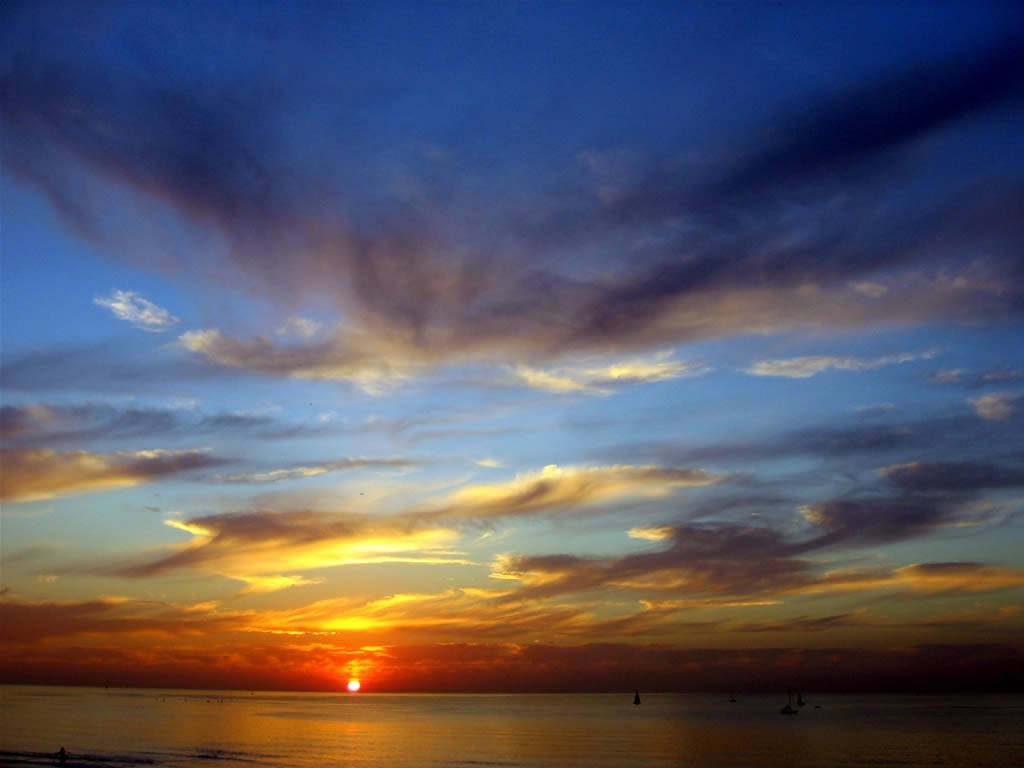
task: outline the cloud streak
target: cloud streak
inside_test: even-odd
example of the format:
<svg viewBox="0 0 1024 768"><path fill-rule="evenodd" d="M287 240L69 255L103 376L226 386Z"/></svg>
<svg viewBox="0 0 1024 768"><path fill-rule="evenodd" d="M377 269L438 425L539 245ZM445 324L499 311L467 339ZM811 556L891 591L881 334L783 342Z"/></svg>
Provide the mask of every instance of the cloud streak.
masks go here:
<svg viewBox="0 0 1024 768"><path fill-rule="evenodd" d="M154 304L137 293L132 291L114 290L109 296L93 298L93 303L110 310L117 318L125 321L142 330L152 332L163 332L180 323L180 318L174 316L167 310Z"/></svg>
<svg viewBox="0 0 1024 768"><path fill-rule="evenodd" d="M399 458L381 459L365 458L345 458L320 462L310 464L255 473L239 473L227 475L218 475L214 478L220 482L248 484L265 484L304 479L329 474L367 469L408 469L418 465L413 460Z"/></svg>
<svg viewBox="0 0 1024 768"><path fill-rule="evenodd" d="M450 550L458 535L453 529L416 527L407 520L374 519L366 516L334 514L303 510L280 511L254 510L213 514L182 521L171 519L166 524L190 534L190 540L173 548L166 554L140 562L100 570L126 578L150 577L181 569L187 569L221 574L250 584L250 588L259 591L311 583L301 578L301 572L344 565L370 563L466 564L468 560Z"/></svg>
<svg viewBox="0 0 1024 768"><path fill-rule="evenodd" d="M11 450L3 451L0 458L5 470L0 477L0 498L13 502L31 501L133 486L194 470L218 466L224 463L223 459L201 450L170 451L161 449L107 454L92 453L85 451L61 452L39 449L23 451Z"/></svg>
<svg viewBox="0 0 1024 768"><path fill-rule="evenodd" d="M757 361L746 369L746 373L756 376L768 376L798 379L809 378L830 369L858 371L862 371L895 364L901 364L934 357L935 351L926 351L918 354L910 353L891 355L870 359L850 357L822 356L811 356Z"/></svg>

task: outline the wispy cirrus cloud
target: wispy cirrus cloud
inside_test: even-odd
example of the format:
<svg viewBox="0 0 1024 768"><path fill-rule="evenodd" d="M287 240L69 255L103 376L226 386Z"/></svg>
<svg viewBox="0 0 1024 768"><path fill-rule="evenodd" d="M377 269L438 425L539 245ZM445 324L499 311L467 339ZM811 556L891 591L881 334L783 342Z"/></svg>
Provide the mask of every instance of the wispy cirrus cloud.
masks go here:
<svg viewBox="0 0 1024 768"><path fill-rule="evenodd" d="M304 465L252 473L239 473L227 475L216 475L215 480L227 483L262 484L309 478L326 474L367 469L407 469L417 466L419 463L410 459L398 458L376 459L372 458L345 458L335 460L312 463Z"/></svg>
<svg viewBox="0 0 1024 768"><path fill-rule="evenodd" d="M134 440L160 435L179 436L222 434L246 434L262 438L275 439L323 434L331 430L331 425L324 422L291 424L278 420L268 412L219 411L205 413L186 403L189 407L166 407L124 406L100 402L89 401L76 404L45 402L23 405L0 405L0 436L16 445L29 446L64 444L80 445L84 442L115 439Z"/></svg>
<svg viewBox="0 0 1024 768"><path fill-rule="evenodd" d="M180 323L180 318L173 315L166 309L158 306L134 291L113 290L108 296L100 296L93 299L94 304L101 306L111 311L117 318L125 321L142 330L153 332L163 332Z"/></svg>
<svg viewBox="0 0 1024 768"><path fill-rule="evenodd" d="M0 477L0 498L14 502L37 500L138 485L197 469L214 467L223 464L225 460L203 450L189 450L175 451L161 449L103 454L84 451L60 452L38 449L25 451L11 450L3 451L0 457L4 470Z"/></svg>
<svg viewBox="0 0 1024 768"><path fill-rule="evenodd" d="M916 596L970 594L1016 588L1024 586L1024 570L978 562L954 561L945 562L915 563L891 569L844 569L827 571L814 581L793 590L794 594L842 593L881 590L897 593L910 593Z"/></svg>
<svg viewBox="0 0 1024 768"><path fill-rule="evenodd" d="M596 395L610 395L618 388L634 384L657 382L702 375L710 372L710 368L702 364L673 359L673 352L669 350L647 356L598 364L585 364L544 369L521 364L514 368L515 377L529 387L559 394L578 393Z"/></svg>
<svg viewBox="0 0 1024 768"><path fill-rule="evenodd" d="M703 487L727 481L730 477L701 469L626 465L566 466L549 465L538 472L523 473L508 482L470 486L454 491L432 514L444 517L482 518L510 517L560 511L568 511L617 501L662 498L682 487Z"/></svg>
<svg viewBox="0 0 1024 768"><path fill-rule="evenodd" d="M933 350L929 350L919 353L908 353L871 358L824 356L809 356L757 361L745 369L746 373L757 376L770 376L800 379L812 377L829 369L860 371L891 365L930 359L937 353Z"/></svg>

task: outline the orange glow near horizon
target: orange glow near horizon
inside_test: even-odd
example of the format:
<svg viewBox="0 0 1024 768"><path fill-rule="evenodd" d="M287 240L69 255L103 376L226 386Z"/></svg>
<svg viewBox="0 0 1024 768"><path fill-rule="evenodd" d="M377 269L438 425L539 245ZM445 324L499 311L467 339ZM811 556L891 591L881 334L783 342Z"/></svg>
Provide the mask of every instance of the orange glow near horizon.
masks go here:
<svg viewBox="0 0 1024 768"><path fill-rule="evenodd" d="M354 693L358 692L361 686L358 680L353 679L348 682L347 686L348 692Z"/></svg>

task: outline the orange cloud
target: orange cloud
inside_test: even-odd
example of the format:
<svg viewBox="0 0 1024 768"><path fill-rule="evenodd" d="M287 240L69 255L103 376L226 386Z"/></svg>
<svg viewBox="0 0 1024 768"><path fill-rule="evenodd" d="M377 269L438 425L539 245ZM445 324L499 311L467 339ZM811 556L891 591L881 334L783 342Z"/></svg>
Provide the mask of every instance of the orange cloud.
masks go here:
<svg viewBox="0 0 1024 768"><path fill-rule="evenodd" d="M724 481L726 476L699 469L653 466L613 465L586 467L549 465L539 472L521 474L509 482L467 487L452 494L447 501L449 514L460 516L486 515L493 516L534 514L550 510L566 510L626 498L659 498L668 495L678 487L708 486Z"/></svg>
<svg viewBox="0 0 1024 768"><path fill-rule="evenodd" d="M166 524L191 534L191 540L171 548L168 554L136 564L112 569L114 574L129 577L146 577L180 569L191 569L221 574L248 583L248 591L267 591L277 588L314 583L300 575L303 571L356 563L425 563L470 564L464 557L450 550L458 534L453 529L418 527L403 519L380 519L350 515L338 515L302 510L288 511L253 511L216 514L184 521L168 520Z"/></svg>
<svg viewBox="0 0 1024 768"><path fill-rule="evenodd" d="M223 461L200 450L175 451L155 450L101 454L84 451L62 452L41 449L24 451L11 450L0 453L0 461L5 469L0 475L0 499L22 502L137 485L189 470L219 465Z"/></svg>

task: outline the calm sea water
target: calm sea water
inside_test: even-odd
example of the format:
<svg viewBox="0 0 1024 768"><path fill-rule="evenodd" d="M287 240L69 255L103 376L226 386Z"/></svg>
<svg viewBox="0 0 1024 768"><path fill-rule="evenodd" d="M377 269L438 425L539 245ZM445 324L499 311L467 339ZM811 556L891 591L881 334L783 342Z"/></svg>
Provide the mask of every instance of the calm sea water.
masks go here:
<svg viewBox="0 0 1024 768"><path fill-rule="evenodd" d="M747 695L730 704L724 695L649 694L635 707L631 691L620 695L432 695L260 693L0 686L0 765L53 765L53 754L64 745L72 766L263 766L268 768L454 766L559 767L744 766L759 768L847 766L959 766L1024 767L1024 695L901 696L811 696L796 718L777 713L785 698Z"/></svg>

